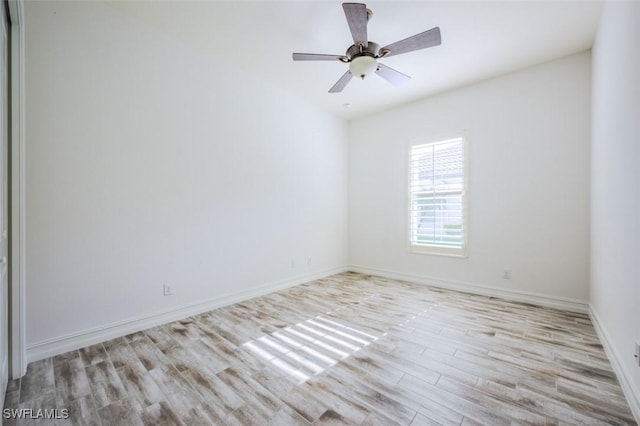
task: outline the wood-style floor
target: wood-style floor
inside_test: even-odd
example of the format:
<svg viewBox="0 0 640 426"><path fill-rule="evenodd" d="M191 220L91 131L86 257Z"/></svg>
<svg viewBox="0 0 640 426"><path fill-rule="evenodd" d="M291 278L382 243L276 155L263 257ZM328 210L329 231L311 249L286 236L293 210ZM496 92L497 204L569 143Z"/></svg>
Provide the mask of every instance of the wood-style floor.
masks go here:
<svg viewBox="0 0 640 426"><path fill-rule="evenodd" d="M546 424L553 425L636 424L618 382L588 316L351 273L346 273L317 281L30 364L26 376L9 384L4 408L67 408L71 419L56 424L116 425L207 425L211 424L274 425L340 424L465 425ZM5 420L5 424L27 424L23 421Z"/></svg>

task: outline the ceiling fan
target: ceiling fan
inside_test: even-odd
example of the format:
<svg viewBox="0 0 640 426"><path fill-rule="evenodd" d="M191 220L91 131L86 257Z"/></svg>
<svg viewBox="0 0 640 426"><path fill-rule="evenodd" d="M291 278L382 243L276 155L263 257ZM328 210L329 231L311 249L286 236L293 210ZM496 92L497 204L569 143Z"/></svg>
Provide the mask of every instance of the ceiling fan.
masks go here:
<svg viewBox="0 0 640 426"><path fill-rule="evenodd" d="M381 47L376 43L368 40L367 29L367 24L373 13L365 4L357 3L343 3L343 9L353 38L354 44L349 47L344 55L297 53L292 55L294 61L330 61L337 60L349 64L349 68L341 78L330 88L329 93L337 93L342 91L354 76L364 79L375 73L396 86L405 83L410 77L377 61L378 59L436 46L441 44L440 28L436 27L394 43Z"/></svg>

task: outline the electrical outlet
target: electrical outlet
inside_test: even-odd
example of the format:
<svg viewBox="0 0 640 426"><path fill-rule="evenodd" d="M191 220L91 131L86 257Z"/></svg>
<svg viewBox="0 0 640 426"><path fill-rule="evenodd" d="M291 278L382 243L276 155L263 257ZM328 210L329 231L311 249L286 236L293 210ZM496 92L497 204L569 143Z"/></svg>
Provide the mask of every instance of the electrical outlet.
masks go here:
<svg viewBox="0 0 640 426"><path fill-rule="evenodd" d="M312 262L312 258L311 257L307 257L307 266L311 266Z"/></svg>
<svg viewBox="0 0 640 426"><path fill-rule="evenodd" d="M503 272L502 278L505 279L511 279L512 275L512 271L509 269L505 269Z"/></svg>
<svg viewBox="0 0 640 426"><path fill-rule="evenodd" d="M635 346L635 355L636 363L639 367L640 365L640 343L636 343Z"/></svg>
<svg viewBox="0 0 640 426"><path fill-rule="evenodd" d="M296 263L294 259L291 259L291 268L294 269L295 269L296 265Z"/></svg>
<svg viewBox="0 0 640 426"><path fill-rule="evenodd" d="M172 288L170 285L166 284L163 287L163 295L166 296L170 296L174 293L172 293Z"/></svg>

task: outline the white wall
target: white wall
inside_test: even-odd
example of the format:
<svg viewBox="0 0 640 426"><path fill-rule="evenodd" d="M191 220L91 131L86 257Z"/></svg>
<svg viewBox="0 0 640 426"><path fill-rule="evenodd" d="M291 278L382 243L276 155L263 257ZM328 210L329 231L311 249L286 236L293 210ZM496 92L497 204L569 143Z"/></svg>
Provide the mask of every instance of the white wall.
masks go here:
<svg viewBox="0 0 640 426"><path fill-rule="evenodd" d="M543 295L537 302L586 308L589 278L589 165L590 53L582 53L460 89L352 122L349 127L349 261L357 270L480 291L512 291L511 297ZM408 253L406 243L407 170L406 157L408 143L414 139L442 134L459 129L468 129L469 175L469 250L467 259ZM512 269L512 280L502 280L502 269Z"/></svg>
<svg viewBox="0 0 640 426"><path fill-rule="evenodd" d="M243 294L261 286L262 291L334 272L347 265L347 130L346 123L287 93L199 53L122 14L118 10L97 2L26 2L26 195L27 345L33 358L83 343L83 331L100 331L105 327L211 299ZM174 296L162 297L162 284L172 284ZM80 340L66 341L79 332Z"/></svg>
<svg viewBox="0 0 640 426"><path fill-rule="evenodd" d="M605 2L593 51L592 114L591 249L591 309L600 326L612 360L625 389L636 418L640 421L640 369L634 362L634 343L640 341L640 106L640 2Z"/></svg>

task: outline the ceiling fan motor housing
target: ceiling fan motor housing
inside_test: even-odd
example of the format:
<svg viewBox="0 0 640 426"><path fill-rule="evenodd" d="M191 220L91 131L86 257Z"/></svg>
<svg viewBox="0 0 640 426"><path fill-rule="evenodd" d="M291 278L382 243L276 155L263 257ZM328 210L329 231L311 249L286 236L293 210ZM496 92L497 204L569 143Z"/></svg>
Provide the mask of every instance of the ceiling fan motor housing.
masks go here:
<svg viewBox="0 0 640 426"><path fill-rule="evenodd" d="M373 74L377 71L378 67L376 59L378 58L378 52L380 48L378 44L369 41L366 46L359 44L350 46L346 53L349 63L349 69L351 74L364 80L367 77Z"/></svg>
<svg viewBox="0 0 640 426"><path fill-rule="evenodd" d="M365 55L377 58L380 48L379 44L369 41L366 46L360 44L356 45L352 45L346 50L345 56L350 60L352 60L359 56Z"/></svg>

